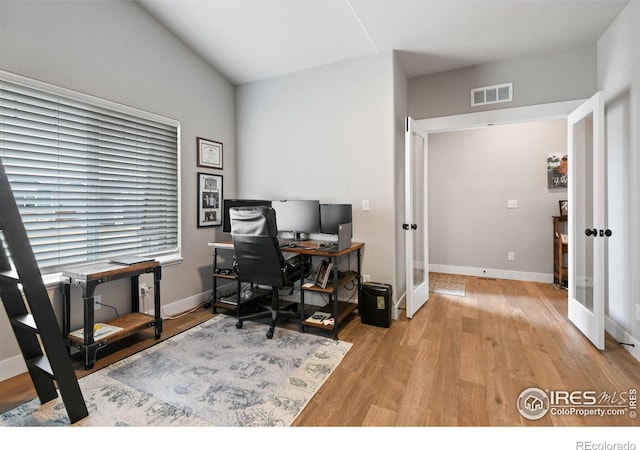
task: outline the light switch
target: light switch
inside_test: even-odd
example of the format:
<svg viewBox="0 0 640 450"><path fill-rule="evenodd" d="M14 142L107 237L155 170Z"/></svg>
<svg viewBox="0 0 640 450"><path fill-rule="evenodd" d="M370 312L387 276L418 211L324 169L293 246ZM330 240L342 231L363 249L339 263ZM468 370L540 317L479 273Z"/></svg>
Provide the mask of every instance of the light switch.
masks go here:
<svg viewBox="0 0 640 450"><path fill-rule="evenodd" d="M362 202L362 210L365 211L369 211L370 208L369 201L368 199L363 199Z"/></svg>
<svg viewBox="0 0 640 450"><path fill-rule="evenodd" d="M507 203L507 208L510 209L515 209L518 207L517 202L517 200L508 200Z"/></svg>

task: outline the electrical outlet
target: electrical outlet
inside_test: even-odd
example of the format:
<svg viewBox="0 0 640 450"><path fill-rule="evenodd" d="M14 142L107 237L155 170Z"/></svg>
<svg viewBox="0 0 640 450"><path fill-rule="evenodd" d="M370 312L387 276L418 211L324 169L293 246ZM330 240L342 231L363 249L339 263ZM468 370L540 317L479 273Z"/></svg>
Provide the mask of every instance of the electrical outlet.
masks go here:
<svg viewBox="0 0 640 450"><path fill-rule="evenodd" d="M368 199L363 199L362 202L362 210L365 211L369 211L370 209L370 204Z"/></svg>
<svg viewBox="0 0 640 450"><path fill-rule="evenodd" d="M149 287L148 287L147 283L142 283L139 285L140 295L142 296L146 295L149 291Z"/></svg>
<svg viewBox="0 0 640 450"><path fill-rule="evenodd" d="M101 295L94 295L94 310L97 310L101 308Z"/></svg>
<svg viewBox="0 0 640 450"><path fill-rule="evenodd" d="M370 282L371 280L371 279L370 275L364 275L362 276L363 278L363 282Z"/></svg>
<svg viewBox="0 0 640 450"><path fill-rule="evenodd" d="M511 261L515 261L515 252L508 252L508 260Z"/></svg>

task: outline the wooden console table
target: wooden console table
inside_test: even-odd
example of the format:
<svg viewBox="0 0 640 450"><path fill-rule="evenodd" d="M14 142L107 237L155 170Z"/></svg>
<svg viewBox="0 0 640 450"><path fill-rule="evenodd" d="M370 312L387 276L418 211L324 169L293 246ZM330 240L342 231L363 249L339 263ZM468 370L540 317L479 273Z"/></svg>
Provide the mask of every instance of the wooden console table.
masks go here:
<svg viewBox="0 0 640 450"><path fill-rule="evenodd" d="M68 347L75 347L84 352L84 363L85 369L91 369L95 363L97 351L112 342L122 339L145 329L155 327L155 339L159 339L162 331L160 296L161 267L158 261L148 261L135 264L125 265L105 262L94 264L82 265L63 269L61 280L63 296L63 335ZM95 338L94 333L95 322L94 317L95 299L94 294L96 287L104 283L123 278L131 278L131 312L106 322L107 324L123 329L113 334ZM71 336L70 323L71 299L70 288L72 284L80 288L83 301L84 316L83 325L83 337ZM139 275L152 272L154 280L154 316L139 312Z"/></svg>

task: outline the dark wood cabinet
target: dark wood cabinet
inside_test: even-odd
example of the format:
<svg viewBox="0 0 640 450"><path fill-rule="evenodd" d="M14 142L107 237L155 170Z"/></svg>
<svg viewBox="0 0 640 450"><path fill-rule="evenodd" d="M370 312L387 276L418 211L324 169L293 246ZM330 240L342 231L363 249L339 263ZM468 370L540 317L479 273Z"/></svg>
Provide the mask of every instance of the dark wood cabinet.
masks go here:
<svg viewBox="0 0 640 450"><path fill-rule="evenodd" d="M560 288L568 288L568 237L567 216L553 216L553 273L554 283Z"/></svg>

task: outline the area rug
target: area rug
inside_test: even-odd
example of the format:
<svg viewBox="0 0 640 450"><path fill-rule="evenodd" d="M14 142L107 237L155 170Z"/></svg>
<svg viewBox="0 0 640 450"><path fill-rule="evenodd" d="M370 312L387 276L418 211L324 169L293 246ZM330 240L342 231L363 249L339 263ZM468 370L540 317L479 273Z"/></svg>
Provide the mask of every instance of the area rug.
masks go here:
<svg viewBox="0 0 640 450"><path fill-rule="evenodd" d="M279 328L271 340L265 337L268 326L259 322L245 322L242 329L235 328L236 320L228 316L219 315L200 325L80 379L79 383L90 415L72 426L159 426L289 426L338 365L351 347L350 343ZM58 398L41 406L37 398L0 416L0 426L70 426L62 400Z"/></svg>
<svg viewBox="0 0 640 450"><path fill-rule="evenodd" d="M454 274L433 273L429 273L429 290L434 293L461 296L465 296L465 278Z"/></svg>

